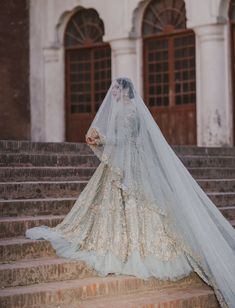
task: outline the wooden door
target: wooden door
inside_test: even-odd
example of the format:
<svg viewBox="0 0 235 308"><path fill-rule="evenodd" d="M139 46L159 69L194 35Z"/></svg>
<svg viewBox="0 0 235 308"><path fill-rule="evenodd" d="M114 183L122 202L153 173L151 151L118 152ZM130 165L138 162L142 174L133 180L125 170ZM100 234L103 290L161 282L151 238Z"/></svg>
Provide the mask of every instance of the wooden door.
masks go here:
<svg viewBox="0 0 235 308"><path fill-rule="evenodd" d="M165 137L170 144L196 144L196 80L195 57L195 35L193 31L186 29L185 5L183 1L178 0L174 2L174 7L170 6L169 1L152 1L147 8L143 21L143 37L144 77L144 98L148 107Z"/></svg>
<svg viewBox="0 0 235 308"><path fill-rule="evenodd" d="M111 79L111 67L110 46L101 46L101 47L70 50L66 52L66 125L66 141L85 142L85 135L110 85Z"/></svg>
<svg viewBox="0 0 235 308"><path fill-rule="evenodd" d="M82 9L77 12L70 20L66 29L65 36L65 77L66 75L65 86L66 90L65 97L66 119L66 140L74 142L84 142L86 133L111 83L111 51L110 46L102 41L104 30L103 22L100 19L96 11L92 9Z"/></svg>

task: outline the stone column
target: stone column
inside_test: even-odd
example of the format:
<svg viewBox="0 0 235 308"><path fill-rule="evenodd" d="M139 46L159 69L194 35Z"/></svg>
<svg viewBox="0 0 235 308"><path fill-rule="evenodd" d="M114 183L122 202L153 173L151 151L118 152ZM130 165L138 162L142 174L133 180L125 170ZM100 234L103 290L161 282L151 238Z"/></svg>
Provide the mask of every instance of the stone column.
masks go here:
<svg viewBox="0 0 235 308"><path fill-rule="evenodd" d="M53 48L44 48L43 52L44 58L44 95L45 103L44 117L45 128L44 126L45 134L44 141L60 142L64 140L65 131L64 96L64 78L60 77L65 75L63 73L63 67L59 64L64 63L60 59L63 55L62 49L51 47Z"/></svg>
<svg viewBox="0 0 235 308"><path fill-rule="evenodd" d="M121 77L128 77L133 80L133 81L136 86L137 82L137 78L136 57L136 41L132 39L126 38L125 39L121 39L109 40L110 46L111 44L112 54L112 78Z"/></svg>
<svg viewBox="0 0 235 308"><path fill-rule="evenodd" d="M224 24L215 24L211 25L206 25L195 27L194 28L197 40L196 58L197 64L197 142L198 146L227 146L232 144L231 104L227 95L226 61L226 52L224 36L225 30Z"/></svg>

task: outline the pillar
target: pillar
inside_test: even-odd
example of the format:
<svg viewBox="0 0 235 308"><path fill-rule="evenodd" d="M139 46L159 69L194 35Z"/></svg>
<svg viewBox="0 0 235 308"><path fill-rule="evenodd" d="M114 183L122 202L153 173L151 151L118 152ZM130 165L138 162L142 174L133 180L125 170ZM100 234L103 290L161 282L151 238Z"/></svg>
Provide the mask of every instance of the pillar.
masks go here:
<svg viewBox="0 0 235 308"><path fill-rule="evenodd" d="M197 42L196 58L197 64L197 142L198 146L228 146L232 144L231 105L227 95L226 60L226 52L224 36L225 30L224 24L213 24L194 27L194 30L196 34Z"/></svg>
<svg viewBox="0 0 235 308"><path fill-rule="evenodd" d="M137 62L136 55L136 41L132 39L126 38L125 39L121 39L111 40L109 42L111 46L112 52L112 77L113 79L119 77L127 77L131 79L134 83L136 86L137 82L137 75L136 60Z"/></svg>

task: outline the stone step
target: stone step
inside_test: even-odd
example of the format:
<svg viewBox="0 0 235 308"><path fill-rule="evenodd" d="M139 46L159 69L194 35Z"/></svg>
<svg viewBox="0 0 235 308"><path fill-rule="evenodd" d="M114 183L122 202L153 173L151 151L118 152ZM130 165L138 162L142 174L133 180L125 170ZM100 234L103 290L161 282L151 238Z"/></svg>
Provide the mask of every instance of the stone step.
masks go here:
<svg viewBox="0 0 235 308"><path fill-rule="evenodd" d="M229 206L227 207L221 207L220 209L221 213L225 216L224 217L230 221L235 221L235 206Z"/></svg>
<svg viewBox="0 0 235 308"><path fill-rule="evenodd" d="M42 181L38 182L34 181L18 182L0 182L0 193L1 199L11 200L12 199L24 199L45 198L68 197L78 197L80 193L85 187L89 180L80 180L78 181ZM197 182L205 192L231 192L235 191L235 179L198 179Z"/></svg>
<svg viewBox="0 0 235 308"><path fill-rule="evenodd" d="M55 256L55 252L48 241L44 240L36 240L36 241L25 238L25 231L33 226L46 225L53 227L63 220L64 216L55 216L57 217L51 216L27 217L22 220L12 218L12 217L5 220L1 218L0 223L1 234L0 235L0 262L14 261L15 260L34 258L45 256ZM228 218L233 227L235 227L235 208L229 209L223 208L222 211L226 218Z"/></svg>
<svg viewBox="0 0 235 308"><path fill-rule="evenodd" d="M51 214L52 215L66 214L70 210L77 199L77 197L69 197L65 198L61 198L27 199L20 199L0 200L0 217L11 216L26 216L47 215ZM208 193L207 194L217 207L235 207L235 192L231 192L225 193Z"/></svg>
<svg viewBox="0 0 235 308"><path fill-rule="evenodd" d="M196 290L200 289L213 295L213 291L201 281L196 274L192 274L189 276L174 282L168 281L162 281L155 279L142 280L132 276L121 276L109 275L106 277L92 277L80 279L50 282L18 287L10 287L0 290L0 307L17 308L23 307L28 308L35 308L62 307L66 308L70 307L79 307L83 304L87 307L98 307L92 304L92 299L100 304L105 301L109 300L109 305L103 307L109 308L112 307L112 299L117 300L114 298L125 296L132 299L132 300L141 294L152 291L156 295L160 296L163 292L170 295L182 290L186 291L186 294L192 293L196 294ZM199 305L197 306L186 306L189 307L204 307ZM122 304L119 308L125 308ZM89 303L93 305L88 306Z"/></svg>
<svg viewBox="0 0 235 308"><path fill-rule="evenodd" d="M4 140L0 140L0 152L3 153L28 153L26 152L35 153L64 153L85 154L92 153L92 151L89 147L89 146L84 143L80 143L60 142L40 142L22 141Z"/></svg>
<svg viewBox="0 0 235 308"><path fill-rule="evenodd" d="M45 154L17 153L7 153L1 154L0 152L0 166L23 166L52 166L67 166L92 167L97 166L99 162L98 158L92 154L86 155L64 154L50 153Z"/></svg>
<svg viewBox="0 0 235 308"><path fill-rule="evenodd" d="M217 205L217 207L224 207L231 206L235 206L235 192L207 192L208 197L209 196L213 203Z"/></svg>
<svg viewBox="0 0 235 308"><path fill-rule="evenodd" d="M18 258L22 259L29 258L37 258L37 255L42 256L55 256L54 250L51 246L48 241L43 240L35 241L28 239L21 235L15 238L4 238L0 239L0 262L4 262L8 260L18 260ZM220 209L222 213L229 221L235 228L235 207L224 207Z"/></svg>
<svg viewBox="0 0 235 308"><path fill-rule="evenodd" d="M0 217L11 216L25 216L48 215L60 215L68 213L74 204L77 199L77 195L76 197L46 198L22 199L18 199L0 200ZM217 207L235 207L235 192L228 192L214 193L212 192L207 194Z"/></svg>
<svg viewBox="0 0 235 308"><path fill-rule="evenodd" d="M208 167L224 167L230 168L228 167L234 168L235 164L235 156L207 156L189 155L185 155L183 156L178 156L187 169L194 167Z"/></svg>
<svg viewBox="0 0 235 308"><path fill-rule="evenodd" d="M6 238L14 236L24 235L26 230L27 229L35 226L42 225L47 225L51 227L55 226L56 225L60 222L62 221L65 216L66 212L63 216L60 212L60 215L53 215L31 216L18 216L8 217L10 216L2 217L0 219L0 238ZM229 220L231 224L235 226L235 208L234 206L232 207L221 207L220 209L223 215Z"/></svg>
<svg viewBox="0 0 235 308"><path fill-rule="evenodd" d="M16 182L25 181L52 181L50 180L58 181L88 179L92 176L95 170L95 167L69 167L71 166L63 167L37 167L34 166L30 167L0 167L0 182L7 182L12 181ZM235 168L217 168L213 167L209 168L202 168L189 168L188 170L194 178L200 179L215 178L235 178Z"/></svg>
<svg viewBox="0 0 235 308"><path fill-rule="evenodd" d="M32 153L0 153L0 166L48 166L80 166L93 167L98 165L99 161L95 155L91 154L88 155L82 154L77 155L73 154L43 153L38 154ZM235 163L235 156L213 156L185 155L180 155L179 158L187 168L196 167L233 167L234 169Z"/></svg>
<svg viewBox="0 0 235 308"><path fill-rule="evenodd" d="M56 257L55 251L49 241L43 240L33 240L29 239L24 236L18 236L11 238L4 238L0 239L0 263L7 263L15 261L43 258Z"/></svg>
<svg viewBox="0 0 235 308"><path fill-rule="evenodd" d="M117 308L144 308L148 307L155 308L179 308L183 307L194 308L220 308L219 304L212 289L208 287L204 286L192 287L188 287L174 288L166 290L164 289L160 292L152 291L139 293L135 295L131 294L99 299L97 298L84 301L79 304L79 308L110 308L108 307ZM65 308L66 306L60 305L60 308ZM74 308L77 306L73 306L70 308Z"/></svg>
<svg viewBox="0 0 235 308"><path fill-rule="evenodd" d="M11 216L25 216L48 215L60 215L68 213L77 199L76 197L71 198L55 198L33 199L22 199L4 200L0 200L0 217Z"/></svg>
<svg viewBox="0 0 235 308"><path fill-rule="evenodd" d="M194 155L215 156L235 156L235 147L209 147L181 145L173 145L172 148L178 155Z"/></svg>
<svg viewBox="0 0 235 308"><path fill-rule="evenodd" d="M235 180L234 178L232 179L201 179L197 180L198 183L202 189L206 192L234 192L235 190Z"/></svg>
<svg viewBox="0 0 235 308"><path fill-rule="evenodd" d="M203 167L204 168L199 167L197 168L187 168L191 175L196 179L204 178L205 179L209 178L207 179L215 178L213 179L222 178L235 178L235 168L231 168L219 167L221 168L213 167L207 167L209 168Z"/></svg>
<svg viewBox="0 0 235 308"><path fill-rule="evenodd" d="M77 199L77 195L76 197L47 198L29 199L18 199L0 200L0 216L26 216L45 215L50 214L54 215L67 213L71 208ZM208 192L207 194L217 207L235 206L235 192Z"/></svg>
<svg viewBox="0 0 235 308"><path fill-rule="evenodd" d="M7 182L12 181L16 182L25 181L49 181L51 180L58 181L71 180L69 181L76 180L89 179L93 174L96 168L90 167L0 167L0 182Z"/></svg>
<svg viewBox="0 0 235 308"><path fill-rule="evenodd" d="M92 152L90 148L84 143L60 142L34 142L23 140L18 141L12 140L0 140L0 152L13 153L31 152L38 153L73 153ZM185 145L172 145L171 148L179 154L188 155L211 155L215 156L220 155L226 155L230 156L235 155L235 147L209 147Z"/></svg>
<svg viewBox="0 0 235 308"><path fill-rule="evenodd" d="M12 287L19 286L23 286L42 283L48 282L59 281L74 279L80 279L86 277L90 277L96 275L96 273L91 267L87 266L85 262L81 261L74 260L55 257L57 258L41 258L29 260L23 260L17 261L12 263L0 264L0 288Z"/></svg>
<svg viewBox="0 0 235 308"><path fill-rule="evenodd" d="M66 182L59 181L49 182L51 181L35 182L0 182L0 195L2 199L21 199L23 198L28 199L37 198L60 197L78 197L80 193L86 185L88 181L86 180L82 180L78 181L64 181Z"/></svg>
<svg viewBox="0 0 235 308"><path fill-rule="evenodd" d="M0 239L0 262L4 262L8 260L12 261L20 259L34 258L46 256L55 256L55 253L49 242L44 240L36 241L25 238L25 237L20 236L15 238L4 238ZM223 215L230 221L235 221L235 207L222 207L220 209Z"/></svg>
<svg viewBox="0 0 235 308"><path fill-rule="evenodd" d="M0 262L6 262L20 260L37 258L42 257L51 257L56 256L55 252L51 245L49 241L43 240L34 240L28 239L23 236L19 236L14 238L4 238L0 239ZM223 215L230 221L235 221L235 207L222 207L220 209Z"/></svg>
<svg viewBox="0 0 235 308"><path fill-rule="evenodd" d="M43 216L38 216L34 217L30 216L24 217L0 217L0 238L14 237L16 236L25 235L25 231L29 228L36 226L42 225L46 225L50 227L54 227L55 226L62 221L65 216L66 215L45 215Z"/></svg>

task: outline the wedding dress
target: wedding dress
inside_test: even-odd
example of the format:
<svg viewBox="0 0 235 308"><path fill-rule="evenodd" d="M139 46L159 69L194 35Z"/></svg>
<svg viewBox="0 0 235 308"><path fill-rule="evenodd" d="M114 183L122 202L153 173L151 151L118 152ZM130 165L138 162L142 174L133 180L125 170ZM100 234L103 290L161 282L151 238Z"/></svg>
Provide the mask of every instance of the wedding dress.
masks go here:
<svg viewBox="0 0 235 308"><path fill-rule="evenodd" d="M194 270L206 283L213 287L221 307L235 307L235 231L194 179L168 144L141 98L128 78L118 78L113 81L86 135L95 142L89 145L101 162L72 208L61 223L54 227L42 226L31 228L26 231L26 238L49 240L59 256L72 259L82 260L96 269L98 275L105 276L109 273L132 275L145 279L152 276L161 279L177 280L186 276Z"/></svg>

